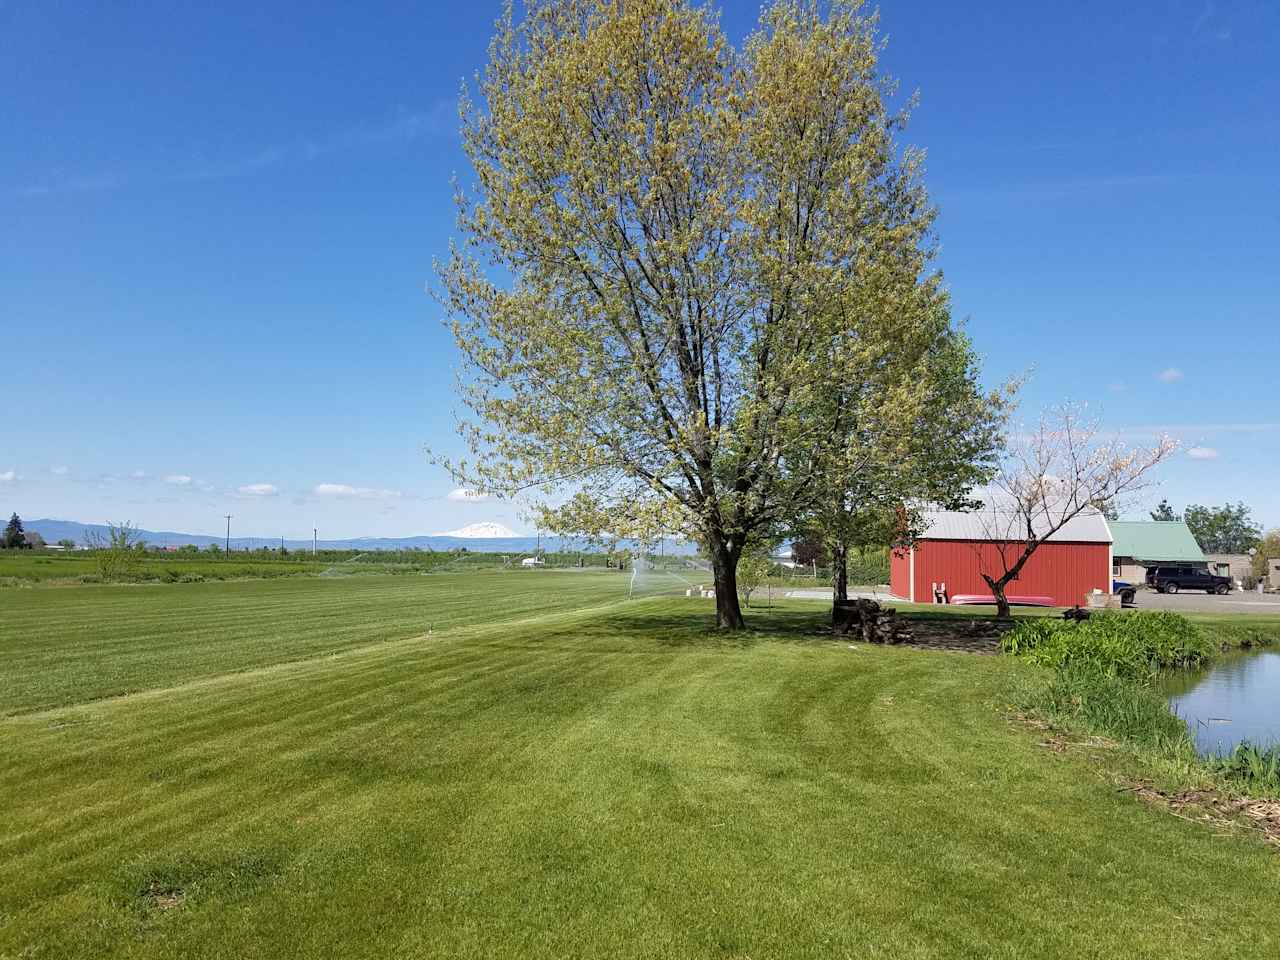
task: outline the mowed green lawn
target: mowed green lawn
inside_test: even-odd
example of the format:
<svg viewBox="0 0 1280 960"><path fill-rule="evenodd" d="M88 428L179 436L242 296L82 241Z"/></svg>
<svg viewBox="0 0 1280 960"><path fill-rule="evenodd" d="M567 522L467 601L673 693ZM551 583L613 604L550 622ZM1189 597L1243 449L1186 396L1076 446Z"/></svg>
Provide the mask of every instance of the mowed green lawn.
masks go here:
<svg viewBox="0 0 1280 960"><path fill-rule="evenodd" d="M0 716L167 686L197 678L337 652L373 642L411 637L462 625L512 619L573 609L626 596L626 577L615 573L584 571L522 571L506 573L478 572L424 576L315 577L180 584L146 584L0 590Z"/></svg>
<svg viewBox="0 0 1280 960"><path fill-rule="evenodd" d="M464 602L465 583L439 578L335 581L333 602L302 627L322 589L310 581L44 592L35 638L12 633L13 593L2 596L8 716L0 724L0 957L1275 957L1280 950L1280 855L1248 839L1220 836L1119 794L1079 756L1048 751L999 708L1008 673L1022 666L999 658L840 644L811 635L822 611L798 603L752 618L761 630L731 643L706 635L707 601L659 598L605 606L617 580L562 581L509 574ZM150 653L128 672L139 694L98 701L87 675L131 647ZM12 660L30 642L45 650L48 679L11 698ZM277 638L275 658L235 663L258 654L253 632ZM244 608L236 618L209 617L227 598ZM20 706L52 700L69 705L34 713ZM105 619L122 625L108 637L92 624ZM430 611L458 606L452 625ZM300 635L333 633L332 647Z"/></svg>

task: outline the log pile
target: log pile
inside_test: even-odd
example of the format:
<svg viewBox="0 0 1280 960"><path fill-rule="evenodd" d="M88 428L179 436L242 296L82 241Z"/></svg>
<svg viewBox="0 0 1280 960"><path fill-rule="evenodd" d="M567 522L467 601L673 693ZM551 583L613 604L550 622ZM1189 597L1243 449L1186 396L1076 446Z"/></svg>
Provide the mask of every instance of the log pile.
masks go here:
<svg viewBox="0 0 1280 960"><path fill-rule="evenodd" d="M891 644L909 642L913 639L911 628L906 621L898 617L894 609L881 607L877 601L866 599L857 599L849 601L836 601L833 606L833 633L837 636L847 636L860 637L864 642Z"/></svg>
<svg viewBox="0 0 1280 960"><path fill-rule="evenodd" d="M833 606L832 627L834 636L858 639L868 643L907 644L937 649L960 650L993 654L998 651L1002 635L1013 627L1013 622L990 617L930 617L926 615L900 615L894 609L882 607L874 600L857 599L848 601L836 601Z"/></svg>

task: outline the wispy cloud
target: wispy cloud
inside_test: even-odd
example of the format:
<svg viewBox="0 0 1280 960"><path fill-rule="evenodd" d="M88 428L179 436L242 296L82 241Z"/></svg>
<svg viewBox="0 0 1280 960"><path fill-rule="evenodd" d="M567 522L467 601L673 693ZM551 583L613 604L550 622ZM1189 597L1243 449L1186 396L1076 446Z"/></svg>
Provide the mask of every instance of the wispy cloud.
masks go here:
<svg viewBox="0 0 1280 960"><path fill-rule="evenodd" d="M1213 448L1202 446L1193 446L1186 451L1188 458L1199 460L1214 460L1219 458L1219 451Z"/></svg>
<svg viewBox="0 0 1280 960"><path fill-rule="evenodd" d="M12 192L19 197L36 198L62 194L97 192L117 189L126 183L124 176L112 173L99 173L86 175L68 176L52 175L44 182L21 187Z"/></svg>
<svg viewBox="0 0 1280 960"><path fill-rule="evenodd" d="M164 477L164 482L171 485L180 486L189 486L192 482L192 477L187 475L177 474L169 474Z"/></svg>
<svg viewBox="0 0 1280 960"><path fill-rule="evenodd" d="M1209 0L1203 10L1194 23L1191 33L1193 38L1201 40L1210 40L1218 42L1229 42L1232 37L1232 28L1225 16L1221 14L1216 3Z"/></svg>
<svg viewBox="0 0 1280 960"><path fill-rule="evenodd" d="M244 496L266 497L276 495L279 491L275 485L268 483L253 483L238 487L237 492Z"/></svg>
<svg viewBox="0 0 1280 960"><path fill-rule="evenodd" d="M1151 189L1181 184L1205 178L1202 174L1179 172L1159 172L1155 173L1103 173L1093 176L1008 182L984 185L960 186L939 191L950 201L1007 199L1033 201L1049 201L1066 199L1087 198L1109 191Z"/></svg>
<svg viewBox="0 0 1280 960"><path fill-rule="evenodd" d="M1180 381L1184 378L1184 373L1180 369L1173 367L1169 367L1160 372L1157 377L1161 382L1170 384Z"/></svg>
<svg viewBox="0 0 1280 960"><path fill-rule="evenodd" d="M446 499L453 502L482 503L487 502L493 499L491 495L486 493L481 493L475 490L460 487L453 490L446 496Z"/></svg>
<svg viewBox="0 0 1280 960"><path fill-rule="evenodd" d="M21 478L14 469L10 469L0 473L0 482L8 483L17 481Z"/></svg>
<svg viewBox="0 0 1280 960"><path fill-rule="evenodd" d="M1109 436L1131 440L1146 439L1159 436L1168 436L1176 438L1195 438L1190 440L1194 446L1202 444L1205 439L1214 434L1252 434L1276 432L1280 431L1280 422L1228 422L1192 424L1188 423L1138 425L1125 425L1104 432Z"/></svg>
<svg viewBox="0 0 1280 960"><path fill-rule="evenodd" d="M1170 433L1180 432L1225 433L1251 433L1270 432L1280 430L1280 423L1272 422L1234 422L1230 423L1186 424L1177 424L1158 428Z"/></svg>
<svg viewBox="0 0 1280 960"><path fill-rule="evenodd" d="M243 145L219 155L207 155L183 162L169 162L167 168L133 173L129 177L115 172L67 174L54 170L40 182L12 189L10 194L26 198L40 198L54 195L114 190L137 183L210 181L247 176L279 166L304 163L329 155L373 149L382 146L452 134L457 128L456 104L450 99L439 99L422 108L399 107L382 116L324 134L272 144Z"/></svg>
<svg viewBox="0 0 1280 960"><path fill-rule="evenodd" d="M204 181L239 177L284 164L308 162L324 156L389 144L407 142L448 132L456 123L456 112L451 101L440 100L428 108L420 110L401 108L378 120L366 122L323 136L258 147L224 157L202 161L191 168L172 174L171 179L177 181Z"/></svg>
<svg viewBox="0 0 1280 960"><path fill-rule="evenodd" d="M347 484L322 483L315 486L313 491L316 496L332 498L354 498L376 500L398 499L402 496L400 491L385 489L352 486Z"/></svg>
<svg viewBox="0 0 1280 960"><path fill-rule="evenodd" d="M50 473L56 476L67 476L70 471L68 467L64 465L58 465L50 468Z"/></svg>

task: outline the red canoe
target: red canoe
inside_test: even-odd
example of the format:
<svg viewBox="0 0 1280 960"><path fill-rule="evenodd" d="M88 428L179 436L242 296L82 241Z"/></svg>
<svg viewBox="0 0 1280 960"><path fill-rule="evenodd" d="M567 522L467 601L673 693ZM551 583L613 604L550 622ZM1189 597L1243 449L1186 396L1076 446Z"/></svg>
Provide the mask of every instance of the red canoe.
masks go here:
<svg viewBox="0 0 1280 960"><path fill-rule="evenodd" d="M1050 596L1006 595L1010 605L1023 606L1054 607L1059 605ZM954 605L993 605L997 602L992 595L969 594L962 594L950 597L950 603Z"/></svg>

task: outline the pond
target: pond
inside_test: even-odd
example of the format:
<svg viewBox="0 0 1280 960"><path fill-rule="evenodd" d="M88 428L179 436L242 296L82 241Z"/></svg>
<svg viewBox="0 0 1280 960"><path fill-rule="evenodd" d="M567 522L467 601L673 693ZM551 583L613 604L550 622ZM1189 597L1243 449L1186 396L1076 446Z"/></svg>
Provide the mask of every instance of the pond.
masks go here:
<svg viewBox="0 0 1280 960"><path fill-rule="evenodd" d="M1264 651L1225 656L1214 662L1208 670L1172 679L1168 688L1172 709L1186 721L1201 753L1227 753L1245 739L1261 747L1280 743L1280 651Z"/></svg>

